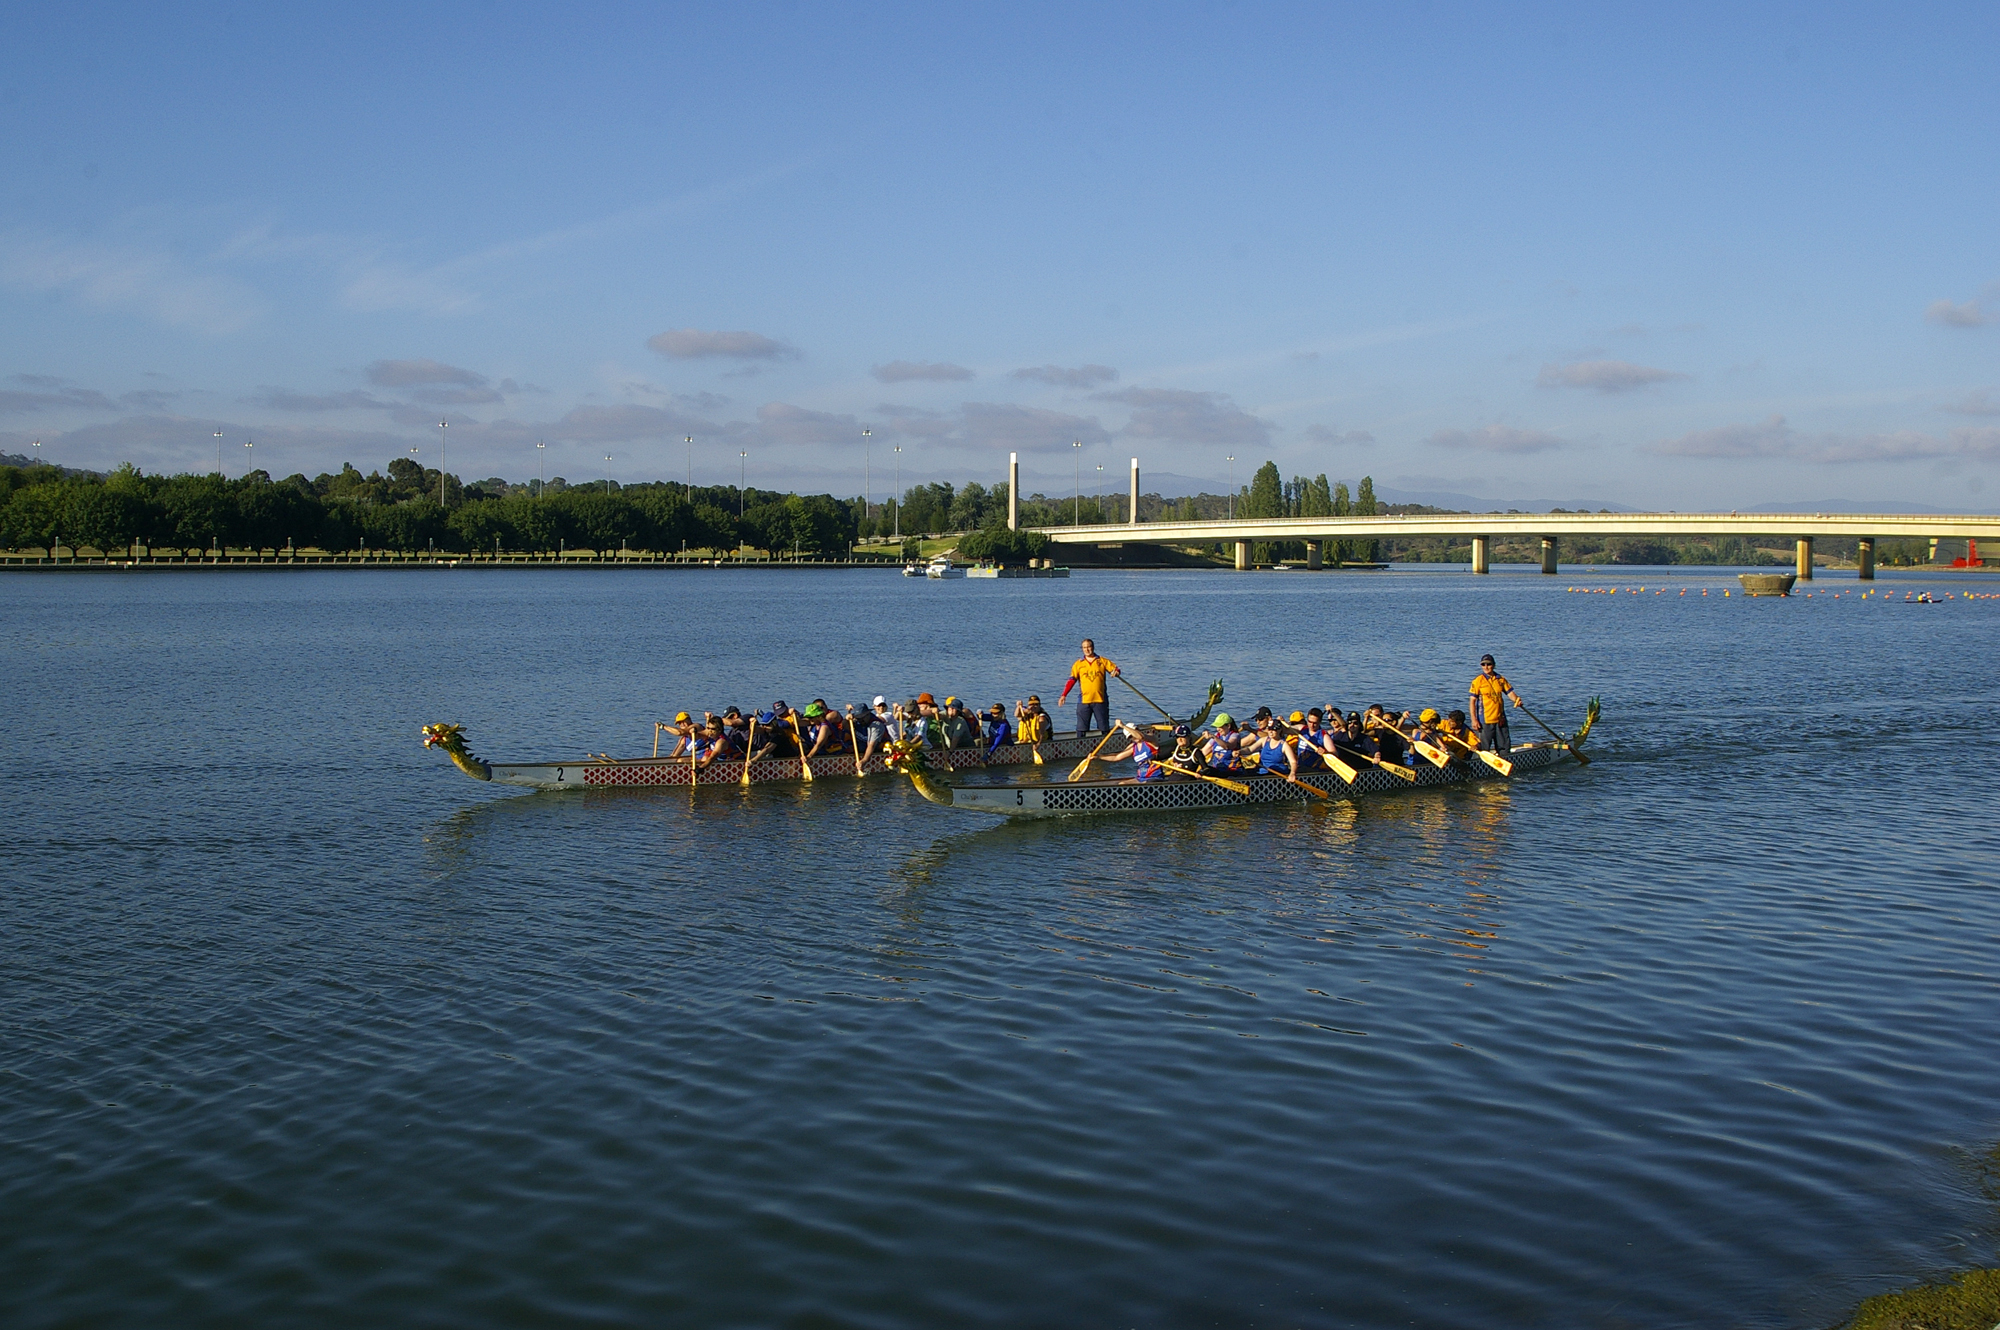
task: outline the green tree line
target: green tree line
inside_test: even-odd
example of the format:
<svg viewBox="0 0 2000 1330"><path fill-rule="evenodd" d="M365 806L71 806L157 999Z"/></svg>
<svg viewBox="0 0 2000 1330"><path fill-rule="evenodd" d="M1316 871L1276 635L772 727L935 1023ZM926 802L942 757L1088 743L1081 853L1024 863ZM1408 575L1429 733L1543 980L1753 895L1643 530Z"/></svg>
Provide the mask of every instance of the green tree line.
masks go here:
<svg viewBox="0 0 2000 1330"><path fill-rule="evenodd" d="M106 552L138 545L186 550L318 548L337 553L363 549L548 552L567 547L597 550L727 550L746 545L776 556L842 557L852 549L859 523L860 501L728 487L689 488L672 482L627 486L512 485L500 480L464 483L456 477L440 475L398 458L382 472L361 473L349 463L337 474L274 480L261 470L233 480L211 475L148 476L127 464L105 476L63 472L54 467L0 467L0 545L11 549L89 546Z"/></svg>

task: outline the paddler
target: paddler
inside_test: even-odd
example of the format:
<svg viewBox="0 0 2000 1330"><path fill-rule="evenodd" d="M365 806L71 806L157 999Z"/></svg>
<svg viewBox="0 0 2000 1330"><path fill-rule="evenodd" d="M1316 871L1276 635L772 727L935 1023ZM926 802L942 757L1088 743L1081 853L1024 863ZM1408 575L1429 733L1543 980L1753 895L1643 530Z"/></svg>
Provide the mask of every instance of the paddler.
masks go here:
<svg viewBox="0 0 2000 1330"><path fill-rule="evenodd" d="M1189 726L1180 723L1173 729L1174 745L1173 750L1168 760L1172 765L1184 768L1195 768L1201 764L1202 756L1199 744L1193 737Z"/></svg>
<svg viewBox="0 0 2000 1330"><path fill-rule="evenodd" d="M1310 770L1318 769L1324 765L1322 759L1327 744L1331 743L1331 735L1323 724L1324 714L1319 707L1302 713L1294 711L1288 719L1298 739L1297 750L1298 763L1301 769Z"/></svg>
<svg viewBox="0 0 2000 1330"><path fill-rule="evenodd" d="M1025 702L1017 702L1015 712L1019 743L1034 744L1048 741L1052 735L1052 722L1038 695L1030 694Z"/></svg>
<svg viewBox="0 0 2000 1330"><path fill-rule="evenodd" d="M667 756L673 758L688 756L692 753L698 729L688 712L682 711L677 713L672 723L668 728L676 738Z"/></svg>
<svg viewBox="0 0 2000 1330"><path fill-rule="evenodd" d="M1295 778L1298 773L1298 761L1295 743L1283 731L1281 724L1271 715L1259 721L1255 752L1258 765L1264 772L1272 774L1286 773Z"/></svg>
<svg viewBox="0 0 2000 1330"><path fill-rule="evenodd" d="M1007 719L1005 710L1001 702L994 702L987 711L984 728L985 754L988 761L993 759L998 749L1013 742L1013 730Z"/></svg>
<svg viewBox="0 0 2000 1330"><path fill-rule="evenodd" d="M1059 705L1066 700L1072 687L1080 686L1076 717L1076 736L1080 739L1084 737L1093 721L1101 732L1110 734L1107 683L1107 676L1116 676L1121 672L1114 662L1097 654L1092 639L1083 639L1081 643L1082 656L1075 662L1058 701Z"/></svg>
<svg viewBox="0 0 2000 1330"><path fill-rule="evenodd" d="M1522 707L1523 701L1506 678L1497 672L1495 658L1489 653L1480 659L1480 672L1469 685L1471 723L1477 731L1477 746L1489 752L1505 753L1511 750L1511 738L1502 699L1511 700L1515 707Z"/></svg>
<svg viewBox="0 0 2000 1330"><path fill-rule="evenodd" d="M1227 712L1217 714L1213 719L1213 730L1199 747L1209 769L1223 771L1236 769L1239 763L1241 734L1233 718Z"/></svg>
<svg viewBox="0 0 2000 1330"><path fill-rule="evenodd" d="M1370 706L1362 716L1363 729L1374 737L1383 760L1398 765L1409 765L1409 750L1406 737L1381 703Z"/></svg>
<svg viewBox="0 0 2000 1330"><path fill-rule="evenodd" d="M1151 781L1159 778L1165 773L1157 760L1157 750L1137 727L1129 724L1122 724L1119 728L1130 741L1129 747L1120 752L1106 755L1103 760L1107 762L1114 762L1130 759L1135 763L1136 779L1140 781Z"/></svg>

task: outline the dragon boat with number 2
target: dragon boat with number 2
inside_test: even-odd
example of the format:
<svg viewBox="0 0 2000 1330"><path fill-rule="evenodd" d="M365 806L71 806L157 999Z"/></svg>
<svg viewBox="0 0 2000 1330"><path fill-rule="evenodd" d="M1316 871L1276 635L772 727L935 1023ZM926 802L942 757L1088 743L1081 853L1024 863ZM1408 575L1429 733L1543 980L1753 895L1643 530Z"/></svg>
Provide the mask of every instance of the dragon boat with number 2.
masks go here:
<svg viewBox="0 0 2000 1330"><path fill-rule="evenodd" d="M1504 758L1489 753L1490 764L1464 752L1440 765L1424 764L1398 771L1385 763L1353 769L1352 779L1330 770L1302 771L1297 778L1260 772L1212 772L1169 768L1171 775L1143 781L1135 778L955 785L933 766L933 754L912 743L889 744L888 765L906 774L926 801L957 810L1013 818L1035 818L1101 814L1145 813L1338 799L1512 778L1514 774L1553 766L1566 757L1588 764L1579 749L1599 714L1598 701L1592 698L1584 723L1572 737L1513 746Z"/></svg>
<svg viewBox="0 0 2000 1330"><path fill-rule="evenodd" d="M474 755L459 724L436 724L423 727L424 746L441 748L459 770L472 779L548 790L793 783L809 780L889 773L891 769L882 750L865 760L850 751L824 752L811 759L809 774L798 756L772 757L749 762L747 778L743 759L717 759L697 769L686 757L617 758L595 753L570 761L489 762ZM978 748L929 751L930 768L955 771L1034 764L1037 759L1053 763L1073 762L1088 753L1094 740L1069 737L1048 739L1038 744L1002 745L990 753Z"/></svg>

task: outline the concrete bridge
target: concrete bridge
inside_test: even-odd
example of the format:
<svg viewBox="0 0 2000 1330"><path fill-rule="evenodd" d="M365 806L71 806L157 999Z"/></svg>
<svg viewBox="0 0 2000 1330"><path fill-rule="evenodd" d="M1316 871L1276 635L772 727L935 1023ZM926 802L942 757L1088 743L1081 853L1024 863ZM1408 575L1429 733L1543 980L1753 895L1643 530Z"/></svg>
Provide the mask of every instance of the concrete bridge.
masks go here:
<svg viewBox="0 0 2000 1330"><path fill-rule="evenodd" d="M1251 541L1304 542L1308 567L1319 568L1324 542L1419 537L1470 537L1473 543L1472 572L1487 574L1489 541L1499 537L1540 539L1543 573L1555 574L1559 541L1564 535L1661 536L1672 535L1781 536L1795 540L1798 577L1811 579L1814 537L1857 538L1861 579L1873 579L1875 544L1881 538L2000 540L2000 517L1759 513L1603 513L1509 514L1490 513L1360 517L1327 517L1133 523L1035 528L1059 544L1180 543L1235 542L1237 568L1247 568Z"/></svg>
<svg viewBox="0 0 2000 1330"><path fill-rule="evenodd" d="M1132 458L1128 523L1034 528L1060 544L1166 544L1235 542L1235 567L1248 569L1250 542L1304 542L1308 568L1320 568L1324 542L1421 537L1472 537L1472 572L1487 574L1489 542L1496 537L1540 538L1542 573L1556 574L1559 539L1566 535L1661 536L1671 535L1780 536L1795 539L1797 575L1811 580L1813 538L1857 538L1859 577L1873 580L1876 540L1886 538L2000 540L2000 516L1942 516L1769 513L1509 513L1138 522L1139 460ZM1018 454L1009 454L1009 527L1018 528Z"/></svg>

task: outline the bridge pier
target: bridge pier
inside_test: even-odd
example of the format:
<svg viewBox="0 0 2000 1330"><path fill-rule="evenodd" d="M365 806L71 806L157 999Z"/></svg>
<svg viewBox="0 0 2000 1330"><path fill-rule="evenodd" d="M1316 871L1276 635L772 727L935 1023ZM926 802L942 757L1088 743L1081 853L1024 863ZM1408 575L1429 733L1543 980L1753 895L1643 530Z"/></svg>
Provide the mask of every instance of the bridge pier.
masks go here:
<svg viewBox="0 0 2000 1330"><path fill-rule="evenodd" d="M1472 573L1484 575L1488 573L1488 538L1483 536L1474 536L1472 540Z"/></svg>
<svg viewBox="0 0 2000 1330"><path fill-rule="evenodd" d="M1555 575L1558 570L1558 557L1557 540L1552 537L1542 537L1541 542L1541 572L1545 575Z"/></svg>
<svg viewBox="0 0 2000 1330"><path fill-rule="evenodd" d="M1239 540L1234 543L1234 566L1236 570L1241 571L1248 570L1250 566L1250 541Z"/></svg>
<svg viewBox="0 0 2000 1330"><path fill-rule="evenodd" d="M1809 537L1800 537L1796 543L1796 573L1799 580L1811 580L1813 576L1813 539Z"/></svg>
<svg viewBox="0 0 2000 1330"><path fill-rule="evenodd" d="M1323 569L1322 542L1315 540L1305 542L1307 562L1307 567L1310 571Z"/></svg>
<svg viewBox="0 0 2000 1330"><path fill-rule="evenodd" d="M1858 576L1860 580L1875 580L1875 540L1871 538L1861 538L1858 542Z"/></svg>

